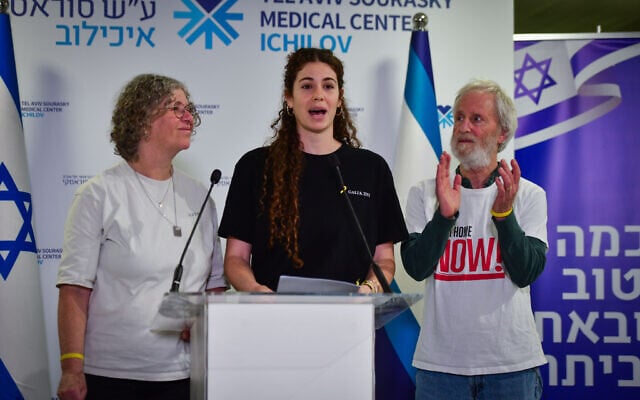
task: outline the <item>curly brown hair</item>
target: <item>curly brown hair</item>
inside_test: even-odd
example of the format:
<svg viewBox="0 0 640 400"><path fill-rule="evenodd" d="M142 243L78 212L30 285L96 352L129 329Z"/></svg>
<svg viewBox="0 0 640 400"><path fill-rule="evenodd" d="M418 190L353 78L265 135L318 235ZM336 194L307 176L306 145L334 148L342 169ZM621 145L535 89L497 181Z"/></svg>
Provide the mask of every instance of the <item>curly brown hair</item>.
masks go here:
<svg viewBox="0 0 640 400"><path fill-rule="evenodd" d="M150 127L153 120L162 113L167 111L166 107L173 101L173 91L179 89L184 92L189 103L190 95L184 84L170 77L152 74L140 74L127 83L120 93L113 111L111 120L112 126L110 135L111 141L114 145L114 153L119 155L127 161L136 161L138 156L138 145ZM193 129L200 124L200 119L197 113L193 113Z"/></svg>
<svg viewBox="0 0 640 400"><path fill-rule="evenodd" d="M269 143L263 178L262 196L260 202L261 211L265 211L265 203L268 203L269 235L269 246L273 247L276 243L283 245L295 268L301 268L304 264L299 255L298 230L300 221L299 194L299 182L302 172L304 159L301 142L297 130L296 119L284 100L283 105L271 127L274 133ZM321 62L330 66L336 74L340 93L343 93L344 81L344 69L342 61L335 56L331 50L314 48L302 48L288 55L284 73L283 99L292 95L296 77L306 64L313 62ZM333 137L343 144L357 148L362 145L356 136L357 130L349 113L344 96L340 96L341 107L334 118L333 125Z"/></svg>

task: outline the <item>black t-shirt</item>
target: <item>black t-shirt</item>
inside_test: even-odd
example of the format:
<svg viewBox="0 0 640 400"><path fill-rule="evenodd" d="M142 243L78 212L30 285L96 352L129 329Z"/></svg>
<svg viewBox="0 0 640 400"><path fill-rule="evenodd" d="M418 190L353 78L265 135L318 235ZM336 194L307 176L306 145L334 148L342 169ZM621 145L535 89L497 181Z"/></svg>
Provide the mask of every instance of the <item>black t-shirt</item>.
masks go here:
<svg viewBox="0 0 640 400"><path fill-rule="evenodd" d="M279 276L289 275L330 279L353 282L366 276L370 265L370 258L351 214L344 194L340 194L340 186L336 169L330 161L330 155L313 155L305 153L300 185L300 221L299 240L300 256L305 264L300 268L295 268L281 245L268 248L268 219L265 213L260 213L259 206L267 147L261 147L246 153L236 164L219 229L219 236L226 238L232 237L252 244L251 266L257 282L276 290ZM408 234L388 165L382 157L368 150L358 149L343 145L335 153L340 161L340 169L352 203L366 237L370 251L374 254L376 245L387 242L395 243L406 238Z"/></svg>

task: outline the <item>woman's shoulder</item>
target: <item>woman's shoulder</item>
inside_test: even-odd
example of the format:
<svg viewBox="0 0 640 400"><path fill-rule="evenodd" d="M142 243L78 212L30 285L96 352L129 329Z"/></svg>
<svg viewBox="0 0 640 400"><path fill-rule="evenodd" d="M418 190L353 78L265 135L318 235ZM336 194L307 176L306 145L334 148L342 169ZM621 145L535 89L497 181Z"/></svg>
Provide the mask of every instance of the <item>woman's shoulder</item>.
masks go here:
<svg viewBox="0 0 640 400"><path fill-rule="evenodd" d="M348 157L360 160L370 160L378 162L386 162L382 156L376 153L371 150L360 147L354 147L346 145L342 145L337 151L337 155L340 156Z"/></svg>
<svg viewBox="0 0 640 400"><path fill-rule="evenodd" d="M126 177L129 168L125 161L122 161L92 176L85 182L78 187L75 193L76 196L102 198L115 191L122 185L123 177Z"/></svg>
<svg viewBox="0 0 640 400"><path fill-rule="evenodd" d="M242 165L247 165L262 164L266 158L268 151L268 146L261 146L263 147L258 147L248 151L241 156L237 164Z"/></svg>
<svg viewBox="0 0 640 400"><path fill-rule="evenodd" d="M133 177L133 171L126 162L122 161L108 168L101 171L92 177L87 181L80 187L85 189L111 185L119 182L130 173Z"/></svg>
<svg viewBox="0 0 640 400"><path fill-rule="evenodd" d="M343 145L336 153L341 161L351 164L351 163L355 164L360 168L368 168L372 170L390 170L390 169L385 159L379 154L364 148L357 148Z"/></svg>

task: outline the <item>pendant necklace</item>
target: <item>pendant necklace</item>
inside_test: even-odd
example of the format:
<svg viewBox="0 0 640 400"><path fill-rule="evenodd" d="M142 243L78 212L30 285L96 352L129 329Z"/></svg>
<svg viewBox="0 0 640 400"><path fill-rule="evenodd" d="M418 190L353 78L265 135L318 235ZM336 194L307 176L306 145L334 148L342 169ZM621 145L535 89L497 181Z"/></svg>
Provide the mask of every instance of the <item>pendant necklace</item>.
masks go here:
<svg viewBox="0 0 640 400"><path fill-rule="evenodd" d="M162 198L160 201L154 201L149 194L141 180L137 171L133 170L135 176L143 191L148 199L149 199L161 216L173 226L173 235L176 237L181 237L182 235L181 227L177 223L177 210L175 190L174 182L173 177L173 166L171 169L171 178ZM173 194L174 217L174 221L172 221L165 215L164 210L164 201L171 186Z"/></svg>

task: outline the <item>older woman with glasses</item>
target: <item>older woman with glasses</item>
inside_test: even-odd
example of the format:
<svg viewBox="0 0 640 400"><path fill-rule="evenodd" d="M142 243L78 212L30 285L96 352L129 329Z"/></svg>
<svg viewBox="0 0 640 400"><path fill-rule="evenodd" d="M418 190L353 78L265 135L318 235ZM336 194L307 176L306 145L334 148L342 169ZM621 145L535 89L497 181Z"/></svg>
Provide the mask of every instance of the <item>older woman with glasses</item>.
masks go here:
<svg viewBox="0 0 640 400"><path fill-rule="evenodd" d="M150 329L163 295L170 288L173 272L207 192L206 187L173 167L173 159L181 151L189 148L194 130L201 122L184 84L168 77L146 74L137 76L124 87L113 110L111 136L115 152L125 160L94 177L77 190L65 225L63 255L59 268L57 283L59 290L58 319L62 375L58 390L59 399L188 399L190 369L188 334L160 334ZM217 231L216 207L210 198L186 255L181 285L183 291L223 290L226 286L222 273L222 256Z"/></svg>

